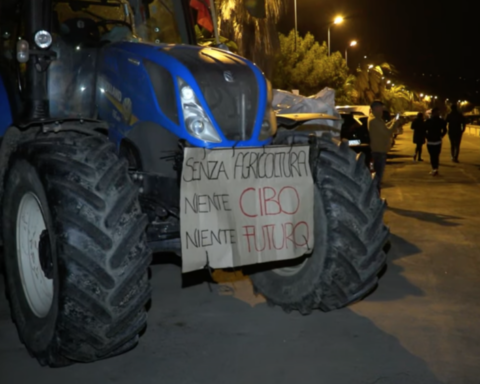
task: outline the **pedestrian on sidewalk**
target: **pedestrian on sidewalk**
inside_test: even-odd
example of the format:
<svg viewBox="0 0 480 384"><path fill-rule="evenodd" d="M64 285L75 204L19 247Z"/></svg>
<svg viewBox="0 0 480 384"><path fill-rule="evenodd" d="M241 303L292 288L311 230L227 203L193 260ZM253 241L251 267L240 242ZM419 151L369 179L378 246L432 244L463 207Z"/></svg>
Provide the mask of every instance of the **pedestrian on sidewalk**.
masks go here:
<svg viewBox="0 0 480 384"><path fill-rule="evenodd" d="M432 117L425 124L426 137L427 141L427 146L430 156L432 171L429 173L433 176L437 176L439 167L439 158L441 153L442 145L442 141L443 137L447 134L447 125L446 121L441 118L439 108L434 108L432 111Z"/></svg>
<svg viewBox="0 0 480 384"><path fill-rule="evenodd" d="M451 145L451 151L452 161L458 163L458 158L460 150L461 140L466 127L466 120L462 113L458 109L456 104L451 105L451 113L447 117L446 121L448 124L448 132Z"/></svg>
<svg viewBox="0 0 480 384"><path fill-rule="evenodd" d="M376 174L377 186L379 193L381 192L381 184L386 164L387 154L391 146L391 140L393 133L399 122L398 120L392 120L387 124L383 118L384 114L384 104L379 101L374 101L371 105L371 114L368 120L368 129L370 137L370 145L372 154L372 158L374 166L374 170Z"/></svg>
<svg viewBox="0 0 480 384"><path fill-rule="evenodd" d="M425 125L424 117L423 113L418 113L416 118L411 125L411 129L414 130L413 139L413 143L416 144L415 155L414 153L413 161L416 162L417 160L421 162L423 161L422 156L422 150L425 143L426 138Z"/></svg>

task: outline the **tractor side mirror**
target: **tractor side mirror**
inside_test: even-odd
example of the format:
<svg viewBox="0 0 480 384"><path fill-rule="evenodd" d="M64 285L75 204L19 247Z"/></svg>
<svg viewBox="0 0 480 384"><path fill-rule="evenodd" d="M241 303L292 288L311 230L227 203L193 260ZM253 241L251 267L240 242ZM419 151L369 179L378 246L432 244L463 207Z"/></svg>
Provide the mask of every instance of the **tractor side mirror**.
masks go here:
<svg viewBox="0 0 480 384"><path fill-rule="evenodd" d="M247 10L247 11L251 16L255 18L262 19L266 18L266 0L244 0L245 6Z"/></svg>

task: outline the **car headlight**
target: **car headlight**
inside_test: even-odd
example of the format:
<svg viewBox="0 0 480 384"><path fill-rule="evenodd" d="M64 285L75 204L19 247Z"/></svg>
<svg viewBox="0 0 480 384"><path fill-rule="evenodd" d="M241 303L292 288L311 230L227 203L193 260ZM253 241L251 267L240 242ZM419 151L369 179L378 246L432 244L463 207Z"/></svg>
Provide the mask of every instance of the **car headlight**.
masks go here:
<svg viewBox="0 0 480 384"><path fill-rule="evenodd" d="M213 142L218 143L222 141L208 116L199 101L192 88L182 79L178 77L177 79L185 125L189 133L193 136L205 142Z"/></svg>
<svg viewBox="0 0 480 384"><path fill-rule="evenodd" d="M273 92L271 84L267 78L267 102L265 114L262 123L261 129L258 137L259 141L263 141L268 139L274 136L277 130L277 125L275 112L274 112L272 103L273 101Z"/></svg>

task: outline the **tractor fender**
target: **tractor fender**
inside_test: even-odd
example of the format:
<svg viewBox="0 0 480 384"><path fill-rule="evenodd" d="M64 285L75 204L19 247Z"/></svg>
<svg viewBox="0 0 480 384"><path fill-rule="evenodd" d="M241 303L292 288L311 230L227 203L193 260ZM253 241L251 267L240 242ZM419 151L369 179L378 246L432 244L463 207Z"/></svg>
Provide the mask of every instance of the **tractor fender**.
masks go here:
<svg viewBox="0 0 480 384"><path fill-rule="evenodd" d="M28 131L23 132L18 128L14 126L9 126L6 130L5 134L3 136L0 147L0 209L3 204L3 197L5 189L5 182L8 171L11 156L15 151L19 143L22 139L22 136L26 136ZM2 230L0 226L0 242L3 246ZM0 263L2 261L0 255Z"/></svg>
<svg viewBox="0 0 480 384"><path fill-rule="evenodd" d="M177 174L173 167L172 161L164 158L173 155L179 148L179 138L174 134L155 123L149 122L142 122L134 126L121 141L120 145L126 145L132 149L139 157L143 172L160 175L167 177L176 178Z"/></svg>
<svg viewBox="0 0 480 384"><path fill-rule="evenodd" d="M35 137L38 133L42 126L38 123L32 122L33 123L17 126L13 125L6 128L3 137L1 138L0 151L0 210L3 203L3 199L5 188L5 182L8 172L10 164L10 159L20 143L27 141ZM82 127L83 123L82 122L78 128L69 129L72 130L76 130L82 132L95 132L104 134L107 127L98 121L98 125L95 129L85 128ZM43 125L53 125L55 120L43 122ZM1 239L2 233L1 226L0 229L0 242L3 243L3 239ZM76 119L70 119L75 121Z"/></svg>
<svg viewBox="0 0 480 384"><path fill-rule="evenodd" d="M2 76L0 76L0 137L3 137L8 128L12 125L13 119L10 102L9 96L3 80Z"/></svg>

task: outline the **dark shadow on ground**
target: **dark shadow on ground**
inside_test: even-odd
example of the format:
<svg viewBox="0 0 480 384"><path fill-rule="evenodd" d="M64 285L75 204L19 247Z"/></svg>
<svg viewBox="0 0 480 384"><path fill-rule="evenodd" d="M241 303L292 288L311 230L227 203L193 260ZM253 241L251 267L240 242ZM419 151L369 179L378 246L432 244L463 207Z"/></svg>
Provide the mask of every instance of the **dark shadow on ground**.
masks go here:
<svg viewBox="0 0 480 384"><path fill-rule="evenodd" d="M390 239L390 248L387 255L387 259L388 267L385 273L379 280L379 286L375 293L368 297L365 301L390 301L399 300L408 296L424 296L424 292L416 286L411 283L403 276L404 268L393 261L415 255L422 252L420 248L404 239L394 234L391 234Z"/></svg>
<svg viewBox="0 0 480 384"><path fill-rule="evenodd" d="M409 158L413 159L413 156L404 155L400 155L394 154L389 153L388 155L387 153L387 159L392 159Z"/></svg>
<svg viewBox="0 0 480 384"><path fill-rule="evenodd" d="M412 256L418 254L423 251L414 244L409 242L403 238L398 236L392 233L390 236L391 247L388 253L388 260L392 261Z"/></svg>
<svg viewBox="0 0 480 384"><path fill-rule="evenodd" d="M271 308L264 303L251 308L240 296L224 296L209 290L206 284L185 289L179 287L181 277L177 266L153 266L153 304L148 316L149 329L141 339L138 347L124 355L87 365L79 364L60 369L43 368L31 358L19 342L13 324L9 321L0 321L0 362L1 382L7 384L19 383L54 384L102 384L106 383L127 384L139 382L139 376L142 384L163 384L224 384L266 383L285 384L297 383L308 384L328 383L334 384L445 384L435 376L423 359L410 353L397 338L378 328L374 322L348 308L327 313L316 311L309 316L301 316L297 311L287 315L279 307ZM0 297L0 308L6 307L6 301ZM464 374L473 375L474 367ZM398 324L399 329L405 328L406 324ZM384 311L388 314L388 303Z"/></svg>
<svg viewBox="0 0 480 384"><path fill-rule="evenodd" d="M450 220L462 220L461 217L446 215L432 213L426 212L409 210L405 209L397 208L389 206L387 209L398 215L416 219L422 221L434 223L443 226L453 227L461 225L458 223L450 222Z"/></svg>
<svg viewBox="0 0 480 384"><path fill-rule="evenodd" d="M382 189L386 189L395 187L395 185L391 183L387 182L382 182Z"/></svg>
<svg viewBox="0 0 480 384"><path fill-rule="evenodd" d="M178 272L182 277L182 287L184 288L205 283L212 284L216 284L213 279L211 275L211 271L207 268L189 273L181 274L182 262L181 258L175 254L166 252L164 253L157 253L153 254L152 265L174 265L179 268Z"/></svg>

